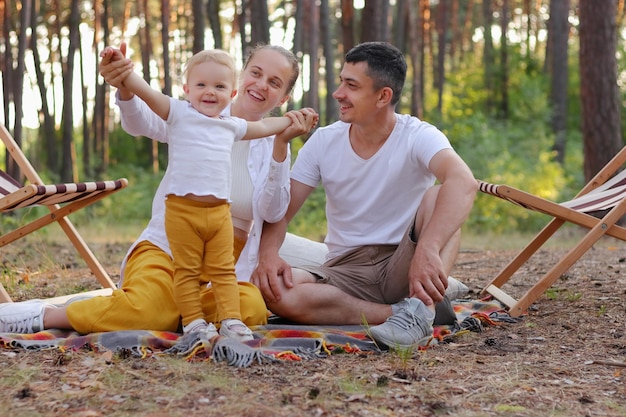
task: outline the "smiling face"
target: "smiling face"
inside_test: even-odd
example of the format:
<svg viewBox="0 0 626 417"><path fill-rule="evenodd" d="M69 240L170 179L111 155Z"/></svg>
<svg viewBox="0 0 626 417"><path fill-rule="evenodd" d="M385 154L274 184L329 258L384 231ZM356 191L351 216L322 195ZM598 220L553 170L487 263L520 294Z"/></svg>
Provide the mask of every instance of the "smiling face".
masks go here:
<svg viewBox="0 0 626 417"><path fill-rule="evenodd" d="M282 53L277 50L268 47L259 49L250 57L240 77L238 93L232 108L232 115L251 120L259 120L273 109L282 105L289 97L289 93L298 74L294 71L294 64Z"/></svg>
<svg viewBox="0 0 626 417"><path fill-rule="evenodd" d="M237 93L234 88L235 78L233 70L226 65L213 61L198 62L188 69L187 76L187 81L183 88L188 100L195 109L206 116L213 117L217 117L229 104L232 98Z"/></svg>
<svg viewBox="0 0 626 417"><path fill-rule="evenodd" d="M333 96L338 102L340 106L340 120L347 123L361 123L371 120L377 109L377 103L380 96L380 89L375 88L374 81L368 74L368 66L366 62L359 62L357 63L345 63L340 75L340 84L333 94Z"/></svg>

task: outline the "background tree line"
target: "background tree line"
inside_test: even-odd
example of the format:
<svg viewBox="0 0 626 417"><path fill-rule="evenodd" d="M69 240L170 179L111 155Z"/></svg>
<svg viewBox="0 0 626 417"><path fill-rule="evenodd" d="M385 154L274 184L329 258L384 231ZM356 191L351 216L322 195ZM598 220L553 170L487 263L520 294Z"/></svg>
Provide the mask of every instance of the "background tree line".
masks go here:
<svg viewBox="0 0 626 417"><path fill-rule="evenodd" d="M98 56L103 47L128 42L136 68L146 80L169 95L181 96L179 73L190 55L204 48L226 49L242 62L247 51L258 43L277 43L294 51L301 64L302 73L292 99L284 108L310 106L319 110L322 126L337 120L337 105L332 96L345 52L358 42L377 40L389 41L405 52L410 68L399 112L408 112L441 127L479 178L512 184L551 199L570 196L624 145L621 117L624 94L624 0L398 0L394 2L370 0L140 0L136 1L28 0L6 0L0 3L0 68L2 72L3 121L43 175L55 182L123 175L130 178L135 190L121 193L119 199L135 200L133 208L118 203L119 216L148 218L152 191L165 165L166 151L151 140L131 140L120 128L110 88L99 75ZM536 222L532 214L515 212L491 199L479 200L468 227L533 229ZM323 198L322 194L297 224L307 234L323 233ZM5 170L19 178L16 168L5 155ZM27 114L35 114L35 126L24 126ZM294 154L305 139L293 142ZM135 207L138 200L145 201L145 209Z"/></svg>

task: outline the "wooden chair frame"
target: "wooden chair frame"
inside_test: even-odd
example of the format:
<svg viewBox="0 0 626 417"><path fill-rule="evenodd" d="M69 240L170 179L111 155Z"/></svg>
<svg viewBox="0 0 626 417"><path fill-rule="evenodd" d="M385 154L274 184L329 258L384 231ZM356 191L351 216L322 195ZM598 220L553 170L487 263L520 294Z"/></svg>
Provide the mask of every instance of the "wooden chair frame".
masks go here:
<svg viewBox="0 0 626 417"><path fill-rule="evenodd" d="M96 290L98 294L110 293L116 286L104 268L87 245L67 216L107 196L124 188L128 185L127 179L123 178L117 180L94 183L81 183L61 185L57 188L63 188L67 185L106 185L105 189L95 191L54 194L47 202L37 204L46 205L50 213L5 234L0 237L0 247L7 245L54 222L58 223L89 268L106 291ZM4 212L12 210L14 206L22 207L18 203L26 204L43 186L47 187L31 164L6 128L0 124L0 138L4 144L10 156L16 163L27 178L29 184L12 193L0 198L0 211ZM11 298L0 282L0 302L12 302ZM56 301L61 301L61 297Z"/></svg>
<svg viewBox="0 0 626 417"><path fill-rule="evenodd" d="M626 213L626 171L618 172L626 163L626 146L576 195L573 200L558 204L506 185L495 185L479 180L479 188L482 192L499 197L528 209L541 212L554 217L514 259L495 276L483 289L481 295L490 294L508 307L511 316L516 317L521 315L564 273L604 235L626 241L626 229L616 224ZM516 300L505 292L501 288L543 245L566 221L589 229L582 239L520 298ZM599 211L605 212L601 218L590 215Z"/></svg>

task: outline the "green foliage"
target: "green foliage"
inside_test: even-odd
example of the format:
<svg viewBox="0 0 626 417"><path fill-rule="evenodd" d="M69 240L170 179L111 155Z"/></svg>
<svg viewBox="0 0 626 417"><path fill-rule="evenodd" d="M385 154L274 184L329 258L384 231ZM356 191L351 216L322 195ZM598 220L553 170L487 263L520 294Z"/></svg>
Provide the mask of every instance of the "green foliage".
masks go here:
<svg viewBox="0 0 626 417"><path fill-rule="evenodd" d="M548 298L550 300L555 300L558 298L559 290L558 290L554 288L548 288L550 289L546 290L546 298Z"/></svg>
<svg viewBox="0 0 626 417"><path fill-rule="evenodd" d="M6 290L11 291L17 286L19 282L19 278L17 275L16 271L7 266L7 264L3 262L0 266L0 284L2 284Z"/></svg>
<svg viewBox="0 0 626 417"><path fill-rule="evenodd" d="M109 197L106 205L99 206L101 209L100 215L107 215L116 222L131 224L142 222L146 223L150 219L154 195L163 175L163 171L156 174L136 166L123 164L115 167L109 171L110 178L125 177L129 180L129 186L125 189Z"/></svg>
<svg viewBox="0 0 626 417"><path fill-rule="evenodd" d="M323 241L326 234L326 229L325 206L326 202L324 190L319 185L312 193L299 211L289 224L289 232L318 241ZM298 139L292 141L291 147L292 157L292 163L296 159L298 152L304 144L304 141Z"/></svg>
<svg viewBox="0 0 626 417"><path fill-rule="evenodd" d="M289 231L295 234L309 238L318 241L323 241L325 237L326 231L325 204L325 196L323 188L320 186L315 189L297 214L292 220L289 225Z"/></svg>
<svg viewBox="0 0 626 417"><path fill-rule="evenodd" d="M151 158L153 143L151 139L143 137L135 137L125 132L119 125L117 128L110 133L110 157L112 165L121 164L126 165L126 164L150 169L151 165ZM159 143L159 165L164 167L167 162L167 146Z"/></svg>
<svg viewBox="0 0 626 417"><path fill-rule="evenodd" d="M582 293L578 292L569 292L566 297L567 301L572 302L580 300L582 297Z"/></svg>
<svg viewBox="0 0 626 417"><path fill-rule="evenodd" d="M490 182L507 184L548 199L557 201L571 198L582 183L581 167L582 157L580 151L572 152L572 147L580 144L580 134L571 134L569 140L570 152L566 153L566 162L563 166L555 162L553 149L554 137L550 129L550 109L547 94L547 80L541 75L520 70L511 73L509 80L509 117L505 120L487 116L484 110L484 99L481 87L482 78L474 72L466 74L459 72L448 82L446 117L440 124L441 129L447 134L456 150L470 166L476 178ZM499 199L479 193L466 227L474 232L536 231L546 223L547 217L516 206Z"/></svg>

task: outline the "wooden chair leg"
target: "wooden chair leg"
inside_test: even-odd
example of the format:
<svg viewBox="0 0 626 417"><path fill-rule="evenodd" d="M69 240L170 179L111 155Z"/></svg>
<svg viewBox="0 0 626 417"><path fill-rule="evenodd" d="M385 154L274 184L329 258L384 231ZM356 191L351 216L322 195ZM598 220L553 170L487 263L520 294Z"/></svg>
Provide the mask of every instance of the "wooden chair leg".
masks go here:
<svg viewBox="0 0 626 417"><path fill-rule="evenodd" d="M74 226L66 216L58 221L59 224L66 234L89 268L104 288L116 289L116 284L111 279L106 271L82 238L78 233Z"/></svg>
<svg viewBox="0 0 626 417"><path fill-rule="evenodd" d="M559 219L552 219L536 236L505 268L500 271L494 279L487 284L481 292L481 294L486 294L488 288L494 286L500 289L522 265L527 262L530 257L563 225L564 221Z"/></svg>
<svg viewBox="0 0 626 417"><path fill-rule="evenodd" d="M30 223L0 237L0 247L4 246L14 241L46 226L54 222L57 222L94 275L104 288L116 289L116 285L77 231L67 216L71 213L76 211L91 203L93 199L85 199L63 207L53 206L50 207L50 213ZM2 293L3 288L0 292L0 300L10 301L11 300L5 290L3 295ZM98 200L101 196L96 196Z"/></svg>
<svg viewBox="0 0 626 417"><path fill-rule="evenodd" d="M5 289L3 285L0 282L0 303L3 303L12 302L12 300L8 293Z"/></svg>
<svg viewBox="0 0 626 417"><path fill-rule="evenodd" d="M512 317L517 317L523 314L533 302L537 299L561 276L579 259L603 236L607 233L623 215L626 210L626 198L602 218L598 222L584 237L577 245L573 248L530 289L517 302L509 311Z"/></svg>

